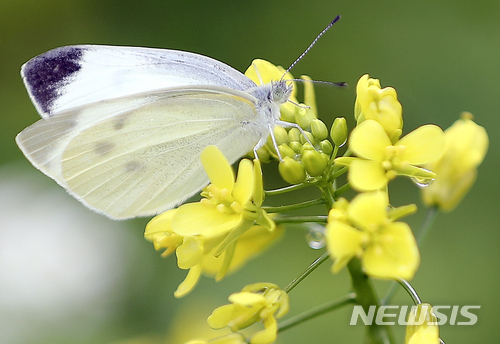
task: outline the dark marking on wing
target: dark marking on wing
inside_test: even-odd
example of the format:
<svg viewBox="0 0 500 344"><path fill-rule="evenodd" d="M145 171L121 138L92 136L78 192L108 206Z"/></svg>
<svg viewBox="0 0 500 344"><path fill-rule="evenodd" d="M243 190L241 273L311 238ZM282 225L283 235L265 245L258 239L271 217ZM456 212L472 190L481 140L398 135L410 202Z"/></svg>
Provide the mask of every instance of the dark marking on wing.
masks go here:
<svg viewBox="0 0 500 344"><path fill-rule="evenodd" d="M27 88L33 99L41 110L50 116L52 104L62 93L63 87L69 83L71 79L81 68L80 62L84 53L84 49L77 47L61 47L42 54L32 59L25 64L23 68L23 76Z"/></svg>
<svg viewBox="0 0 500 344"><path fill-rule="evenodd" d="M130 161L125 164L125 172L132 172L137 170L142 166L140 162L136 161Z"/></svg>
<svg viewBox="0 0 500 344"><path fill-rule="evenodd" d="M94 149L95 153L96 153L101 156L106 154L108 153L115 148L115 145L113 143L105 141L100 141L96 143Z"/></svg>
<svg viewBox="0 0 500 344"><path fill-rule="evenodd" d="M123 129L126 123L129 116L129 114L119 116L114 122L113 127L116 131Z"/></svg>

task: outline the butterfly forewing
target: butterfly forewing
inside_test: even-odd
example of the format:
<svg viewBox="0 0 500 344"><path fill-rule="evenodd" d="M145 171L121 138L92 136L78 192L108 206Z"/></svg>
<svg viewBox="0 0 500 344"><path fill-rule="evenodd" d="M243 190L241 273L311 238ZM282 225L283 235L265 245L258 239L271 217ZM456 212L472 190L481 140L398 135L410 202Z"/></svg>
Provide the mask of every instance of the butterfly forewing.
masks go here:
<svg viewBox="0 0 500 344"><path fill-rule="evenodd" d="M89 45L59 47L33 58L22 67L21 74L29 94L39 113L45 118L66 110L104 100L172 87L195 85L206 85L219 86L242 91L256 86L253 82L240 72L223 63L205 56L187 52L172 50L147 48Z"/></svg>

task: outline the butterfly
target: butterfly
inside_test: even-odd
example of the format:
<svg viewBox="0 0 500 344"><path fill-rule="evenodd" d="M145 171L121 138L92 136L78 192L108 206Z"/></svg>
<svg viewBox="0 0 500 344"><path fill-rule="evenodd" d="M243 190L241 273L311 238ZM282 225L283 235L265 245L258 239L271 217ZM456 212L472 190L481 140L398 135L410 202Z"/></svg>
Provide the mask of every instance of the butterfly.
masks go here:
<svg viewBox="0 0 500 344"><path fill-rule="evenodd" d="M114 219L124 219L154 215L176 206L204 187L209 182L199 158L201 152L207 145L216 145L231 164L253 149L263 145L275 126L280 124L280 105L287 101L292 91L291 83L281 80L258 86L242 73L219 61L199 54L174 50L133 47L87 45L77 45L57 48L35 57L22 66L21 74L29 95L42 119L17 134L16 142L24 154L35 167L54 180L69 193L89 208Z"/></svg>

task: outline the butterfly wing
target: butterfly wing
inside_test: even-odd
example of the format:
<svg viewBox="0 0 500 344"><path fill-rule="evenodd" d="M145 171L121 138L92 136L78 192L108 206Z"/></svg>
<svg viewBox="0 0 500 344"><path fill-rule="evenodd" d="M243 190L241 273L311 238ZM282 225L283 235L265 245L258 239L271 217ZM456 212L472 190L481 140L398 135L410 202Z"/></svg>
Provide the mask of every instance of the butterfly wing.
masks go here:
<svg viewBox="0 0 500 344"><path fill-rule="evenodd" d="M40 115L44 118L72 108L104 100L173 87L195 85L206 85L219 86L242 91L257 86L250 79L240 72L221 62L205 56L187 52L163 49L90 45L81 45L56 48L32 59L22 66L21 75L31 99Z"/></svg>
<svg viewBox="0 0 500 344"><path fill-rule="evenodd" d="M267 126L261 120L255 104L256 99L247 93L219 87L206 87L177 88L103 101L63 112L41 120L22 131L16 138L17 143L32 164L54 180L88 207L115 219L124 219L157 214L180 203L207 184L208 179L201 165L199 156L204 147L212 144L218 146L231 164L252 149L260 138L268 134Z"/></svg>

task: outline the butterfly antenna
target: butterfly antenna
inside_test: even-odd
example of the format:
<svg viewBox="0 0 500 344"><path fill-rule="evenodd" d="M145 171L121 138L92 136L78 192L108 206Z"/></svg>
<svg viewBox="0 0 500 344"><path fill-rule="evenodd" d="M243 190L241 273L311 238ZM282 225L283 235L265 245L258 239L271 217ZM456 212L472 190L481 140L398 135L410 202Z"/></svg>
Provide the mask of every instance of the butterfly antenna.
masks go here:
<svg viewBox="0 0 500 344"><path fill-rule="evenodd" d="M316 43L322 35L323 35L342 17L338 14L333 21L328 24L326 28L322 30L308 47L292 64L288 67L283 76L287 73L305 56Z"/></svg>

